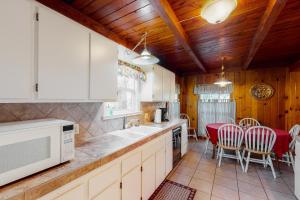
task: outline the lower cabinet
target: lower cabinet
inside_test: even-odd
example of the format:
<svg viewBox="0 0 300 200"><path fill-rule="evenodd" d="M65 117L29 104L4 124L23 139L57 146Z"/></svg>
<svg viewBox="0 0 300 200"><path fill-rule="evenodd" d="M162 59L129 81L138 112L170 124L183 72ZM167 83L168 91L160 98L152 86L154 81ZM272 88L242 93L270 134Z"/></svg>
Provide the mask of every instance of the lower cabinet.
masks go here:
<svg viewBox="0 0 300 200"><path fill-rule="evenodd" d="M94 170L87 174L48 194L40 198L40 200L72 200L76 199L85 200L142 200L140 199L147 200L152 195L155 190L164 180L167 175L172 169L172 133L171 131L166 134L121 157L99 168Z"/></svg>
<svg viewBox="0 0 300 200"><path fill-rule="evenodd" d="M156 172L156 188L163 182L166 176L166 167L165 163L166 159L165 151L165 147L164 147L157 151L155 156L156 160L156 168L155 166Z"/></svg>
<svg viewBox="0 0 300 200"><path fill-rule="evenodd" d="M182 135L181 142L181 155L183 156L187 153L188 147L188 135L187 124L185 123L183 124L182 125L182 130L181 137Z"/></svg>
<svg viewBox="0 0 300 200"><path fill-rule="evenodd" d="M144 200L148 199L155 190L156 188L156 183L155 168L156 164L155 163L155 154L154 154L151 156L146 160L142 163L142 199Z"/></svg>
<svg viewBox="0 0 300 200"><path fill-rule="evenodd" d="M166 151L165 165L166 167L165 172L166 170L166 176L170 173L173 168L173 138L172 131L169 131L166 135L166 145L165 145L166 147L165 151Z"/></svg>
<svg viewBox="0 0 300 200"><path fill-rule="evenodd" d="M141 168L139 167L135 167L135 168L122 178L122 200L140 200L142 195L141 194Z"/></svg>

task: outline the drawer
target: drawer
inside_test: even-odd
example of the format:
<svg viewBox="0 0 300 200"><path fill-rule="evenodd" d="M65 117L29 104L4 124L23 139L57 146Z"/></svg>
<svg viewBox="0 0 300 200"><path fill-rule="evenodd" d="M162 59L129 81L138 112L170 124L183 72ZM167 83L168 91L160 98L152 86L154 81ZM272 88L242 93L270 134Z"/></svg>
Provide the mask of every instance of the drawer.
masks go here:
<svg viewBox="0 0 300 200"><path fill-rule="evenodd" d="M114 184L117 182L119 183L121 177L120 174L121 168L120 163L117 163L109 168L96 174L90 179L88 183L89 187L89 197L92 198L97 195L103 192L105 189Z"/></svg>
<svg viewBox="0 0 300 200"><path fill-rule="evenodd" d="M165 139L164 137L160 137L160 138L153 143L152 143L149 145L148 145L143 149L142 154L142 161L144 161L152 155L156 153L156 152L162 148L165 148Z"/></svg>
<svg viewBox="0 0 300 200"><path fill-rule="evenodd" d="M94 198L91 200L119 200L121 199L121 195L120 186L118 182L115 183L109 187L107 188L102 192Z"/></svg>
<svg viewBox="0 0 300 200"><path fill-rule="evenodd" d="M136 168L136 167L141 165L141 152L137 152L139 153L136 153L132 155L131 155L123 160L122 161L122 176L123 176L129 172L133 169Z"/></svg>

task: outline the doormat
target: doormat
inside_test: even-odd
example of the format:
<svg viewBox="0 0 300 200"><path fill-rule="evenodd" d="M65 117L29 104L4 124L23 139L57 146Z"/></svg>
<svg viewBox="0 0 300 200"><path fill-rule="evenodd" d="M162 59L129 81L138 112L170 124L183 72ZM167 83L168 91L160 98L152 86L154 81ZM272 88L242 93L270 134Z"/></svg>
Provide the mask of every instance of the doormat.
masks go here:
<svg viewBox="0 0 300 200"><path fill-rule="evenodd" d="M193 200L196 193L196 189L191 188L180 184L169 180L165 180L156 190L151 196L149 199L150 200Z"/></svg>

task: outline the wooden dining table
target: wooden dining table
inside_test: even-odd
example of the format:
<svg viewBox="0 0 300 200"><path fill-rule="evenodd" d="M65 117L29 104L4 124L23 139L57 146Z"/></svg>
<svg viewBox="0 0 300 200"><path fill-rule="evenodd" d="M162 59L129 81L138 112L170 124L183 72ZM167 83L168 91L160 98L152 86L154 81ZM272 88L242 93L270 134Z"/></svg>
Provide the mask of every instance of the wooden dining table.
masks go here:
<svg viewBox="0 0 300 200"><path fill-rule="evenodd" d="M289 134L289 132L284 130L278 129L273 128L274 131L277 137L273 148L273 151L275 154L278 166L279 169L279 158L283 158L282 157L285 153L289 151L289 144L292 138L291 137ZM218 142L218 128L226 123L210 123L212 124L207 124L206 126L210 139L210 140L213 145L213 153L212 158L215 158L216 146Z"/></svg>

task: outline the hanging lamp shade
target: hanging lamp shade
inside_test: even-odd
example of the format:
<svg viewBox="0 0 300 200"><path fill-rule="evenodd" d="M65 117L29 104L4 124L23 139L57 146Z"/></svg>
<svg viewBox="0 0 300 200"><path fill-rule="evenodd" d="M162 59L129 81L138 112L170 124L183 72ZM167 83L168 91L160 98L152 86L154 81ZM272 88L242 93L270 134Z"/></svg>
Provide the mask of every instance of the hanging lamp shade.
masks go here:
<svg viewBox="0 0 300 200"><path fill-rule="evenodd" d="M156 57L152 55L151 54L146 48L145 48L141 54L141 55L138 56L132 60L133 63L137 65L148 65L157 64L159 61L160 60Z"/></svg>
<svg viewBox="0 0 300 200"><path fill-rule="evenodd" d="M157 64L159 61L159 59L151 54L148 50L146 41L147 33L145 33L142 37L142 38L136 46L132 49L134 51L143 41L144 43L144 48L141 54L133 59L132 62L137 65L148 65Z"/></svg>
<svg viewBox="0 0 300 200"><path fill-rule="evenodd" d="M214 83L214 84L219 86L222 87L227 87L225 86L229 85L233 83L231 81L226 79L225 76L224 67L225 69L224 64L224 57L222 57L222 63L221 70L222 70L221 74L221 78L215 82Z"/></svg>
<svg viewBox="0 0 300 200"><path fill-rule="evenodd" d="M226 20L233 11L237 6L237 0L209 0L204 6L202 10L201 11L201 17L208 21L208 22L212 24L216 24L221 23Z"/></svg>

